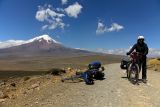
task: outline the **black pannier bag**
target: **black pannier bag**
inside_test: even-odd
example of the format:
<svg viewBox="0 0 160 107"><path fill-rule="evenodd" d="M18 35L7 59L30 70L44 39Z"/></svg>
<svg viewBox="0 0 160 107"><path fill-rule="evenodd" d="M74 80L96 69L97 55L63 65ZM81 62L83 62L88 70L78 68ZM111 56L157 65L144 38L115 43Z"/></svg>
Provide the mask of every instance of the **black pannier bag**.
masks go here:
<svg viewBox="0 0 160 107"><path fill-rule="evenodd" d="M121 69L127 69L128 66L130 62L130 59L128 58L124 58L121 60L121 64L120 65Z"/></svg>
<svg viewBox="0 0 160 107"><path fill-rule="evenodd" d="M90 63L88 66L89 69L97 69L101 68L101 62L97 61Z"/></svg>

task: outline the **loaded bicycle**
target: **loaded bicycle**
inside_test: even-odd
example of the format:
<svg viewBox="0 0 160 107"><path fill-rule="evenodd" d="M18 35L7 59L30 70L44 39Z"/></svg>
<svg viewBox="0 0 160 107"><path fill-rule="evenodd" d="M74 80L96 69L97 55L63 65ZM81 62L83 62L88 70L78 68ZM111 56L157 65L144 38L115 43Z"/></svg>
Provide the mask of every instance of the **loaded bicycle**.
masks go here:
<svg viewBox="0 0 160 107"><path fill-rule="evenodd" d="M140 71L139 62L142 57L142 55L140 53L136 52L132 52L130 55L130 61L127 66L128 66L127 69L127 77L131 83L132 82L134 84L138 83L139 79L139 75Z"/></svg>

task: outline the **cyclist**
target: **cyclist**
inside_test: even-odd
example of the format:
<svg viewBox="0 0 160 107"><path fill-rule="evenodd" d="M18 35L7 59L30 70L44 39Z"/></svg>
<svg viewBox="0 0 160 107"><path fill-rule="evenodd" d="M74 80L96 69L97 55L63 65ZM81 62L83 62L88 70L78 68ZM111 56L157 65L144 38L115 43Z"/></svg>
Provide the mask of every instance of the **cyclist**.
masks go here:
<svg viewBox="0 0 160 107"><path fill-rule="evenodd" d="M147 64L146 63L148 51L148 47L146 43L143 41L145 40L144 36L138 36L138 39L136 44L131 48L129 52L127 52L127 55L130 55L135 49L136 51L137 52L142 56L140 60L139 59L139 63L140 71L142 67L142 82L145 83L147 82Z"/></svg>
<svg viewBox="0 0 160 107"><path fill-rule="evenodd" d="M81 78L84 79L85 83L89 85L95 84L94 83L95 78L97 80L103 80L104 79L104 75L106 75L102 72L105 70L104 67L101 67L101 62L97 61L93 61L95 62L91 62L88 66L88 69L84 72L76 72L76 75L74 75L69 78L65 78L60 81L64 82L66 80L72 80L72 81L77 78Z"/></svg>

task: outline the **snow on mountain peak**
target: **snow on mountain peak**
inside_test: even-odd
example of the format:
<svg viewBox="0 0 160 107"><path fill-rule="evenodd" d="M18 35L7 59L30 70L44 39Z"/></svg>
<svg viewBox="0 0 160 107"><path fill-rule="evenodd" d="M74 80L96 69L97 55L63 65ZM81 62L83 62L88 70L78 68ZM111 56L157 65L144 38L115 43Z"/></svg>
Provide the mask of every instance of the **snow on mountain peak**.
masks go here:
<svg viewBox="0 0 160 107"><path fill-rule="evenodd" d="M60 43L50 37L49 35L42 35L37 37L36 37L27 41L29 42L27 43L32 42L37 40L41 41L42 39L47 41L48 43L52 42L56 43Z"/></svg>
<svg viewBox="0 0 160 107"><path fill-rule="evenodd" d="M42 36L38 36L32 39L26 40L14 40L0 41L0 49L7 48L20 45L30 43L38 40L40 43L42 40L42 39L46 41L48 42L46 43L55 43L60 44L62 43L58 42L50 37L49 35L40 35Z"/></svg>

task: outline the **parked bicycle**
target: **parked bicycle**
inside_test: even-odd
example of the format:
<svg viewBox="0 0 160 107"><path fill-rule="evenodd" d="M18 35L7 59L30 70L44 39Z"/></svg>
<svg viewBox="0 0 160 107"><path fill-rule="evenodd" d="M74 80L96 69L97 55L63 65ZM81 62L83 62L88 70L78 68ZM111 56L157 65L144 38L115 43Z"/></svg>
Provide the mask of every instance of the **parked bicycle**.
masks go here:
<svg viewBox="0 0 160 107"><path fill-rule="evenodd" d="M129 64L128 62L127 73L127 77L129 80L130 81L134 84L138 83L140 70L139 63L139 62L141 58L141 54L140 54L137 52L133 52L130 54L130 58L131 60Z"/></svg>

